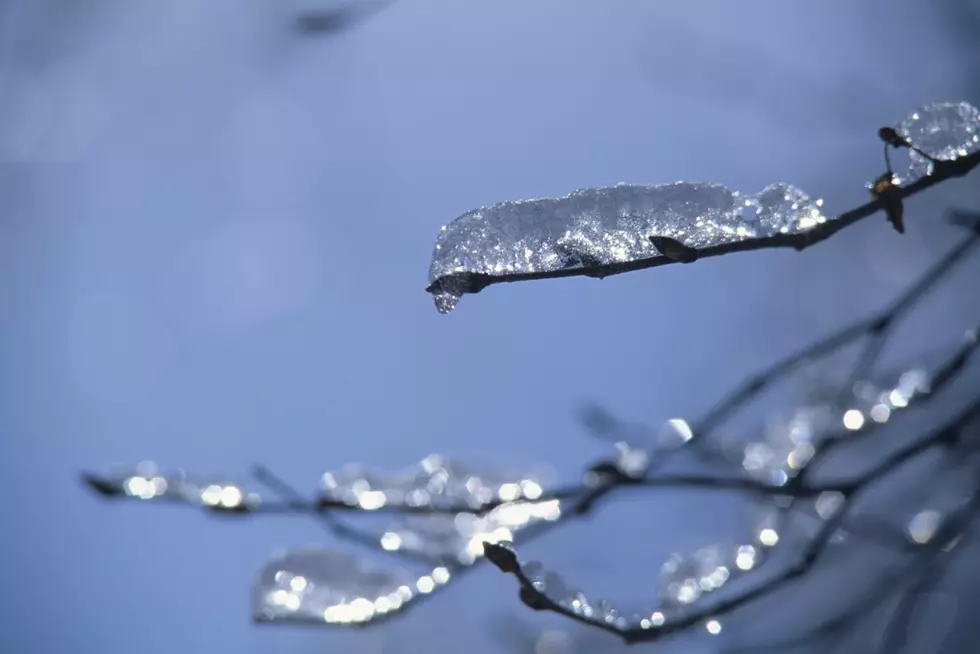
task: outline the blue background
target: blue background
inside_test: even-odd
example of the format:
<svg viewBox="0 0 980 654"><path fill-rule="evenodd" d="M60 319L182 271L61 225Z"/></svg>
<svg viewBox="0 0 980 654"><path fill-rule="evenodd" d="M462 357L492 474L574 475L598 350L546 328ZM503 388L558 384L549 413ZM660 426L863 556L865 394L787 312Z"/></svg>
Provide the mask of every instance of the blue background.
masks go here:
<svg viewBox="0 0 980 654"><path fill-rule="evenodd" d="M595 281L575 279L492 287L441 316L423 290L438 227L476 205L622 182L716 181L750 193L780 179L800 185L835 213L867 201L864 183L881 172L881 148L874 131L928 101L977 99L977 47L958 37L948 4L901 1L790 3L751 1L629 2L403 0L337 38L298 38L290 27L297 11L317 4L267 0L8 0L0 5L0 609L1 649L19 653L310 652L504 652L488 626L501 609L520 613L511 581L485 570L389 626L357 633L252 626L249 584L277 547L322 543L325 536L312 521L275 517L230 523L176 508L101 503L78 484L79 471L146 459L205 473L240 473L259 460L310 491L322 472L352 461L399 468L435 451L500 463L549 462L565 477L605 450L581 429L574 413L582 400L594 399L625 418L650 422L695 415L746 374L890 298L960 235L939 222L946 204L980 205L976 180L949 183L909 202L907 235L899 237L879 215L806 252L758 252ZM659 566L670 552L707 542L735 523L694 496L661 496L654 502L626 501L529 547L601 594L641 598L655 594ZM912 341L942 326L951 339L977 319L975 262L935 296ZM533 625L561 625L545 616L520 614Z"/></svg>

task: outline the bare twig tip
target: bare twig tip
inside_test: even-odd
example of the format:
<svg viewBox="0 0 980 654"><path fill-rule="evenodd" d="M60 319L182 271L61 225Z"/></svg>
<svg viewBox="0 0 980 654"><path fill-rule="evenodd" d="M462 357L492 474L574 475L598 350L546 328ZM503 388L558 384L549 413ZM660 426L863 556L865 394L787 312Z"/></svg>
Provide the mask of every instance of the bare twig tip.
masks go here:
<svg viewBox="0 0 980 654"><path fill-rule="evenodd" d="M504 573L511 574L516 573L520 568L516 554L511 547L501 543L492 543L484 540L483 546L484 554L488 560Z"/></svg>
<svg viewBox="0 0 980 654"><path fill-rule="evenodd" d="M891 147L897 148L910 147L910 143L903 137L892 127L887 126L879 128L878 133L879 138Z"/></svg>

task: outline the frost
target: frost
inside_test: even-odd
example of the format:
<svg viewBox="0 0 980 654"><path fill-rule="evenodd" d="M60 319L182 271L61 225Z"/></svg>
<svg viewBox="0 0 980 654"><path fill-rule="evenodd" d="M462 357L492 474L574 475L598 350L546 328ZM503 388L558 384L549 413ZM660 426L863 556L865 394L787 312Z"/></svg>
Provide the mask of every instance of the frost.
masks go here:
<svg viewBox="0 0 980 654"><path fill-rule="evenodd" d="M967 156L980 151L980 110L966 102L956 103L936 103L923 106L910 114L896 126L896 131L913 147L936 160L948 161ZM927 158L914 151L910 155L910 166L901 183L906 185L932 173L934 164Z"/></svg>
<svg viewBox="0 0 980 654"><path fill-rule="evenodd" d="M342 551L306 548L290 551L268 562L263 568L253 588L253 616L260 621L285 620L318 623L353 624L364 623L398 610L418 595L429 593L449 581L449 572L444 568L436 568L429 574L418 576L406 570L374 567Z"/></svg>
<svg viewBox="0 0 980 654"><path fill-rule="evenodd" d="M500 277L559 271L596 269L601 277L601 266L664 257L682 260L693 251L776 235L802 233L828 220L820 211L822 200L814 200L794 186L780 183L768 186L757 194L744 195L718 184L681 182L663 185L620 185L580 190L563 197L505 202L469 211L443 227L435 245L429 275L430 287L439 312L451 312L462 295L479 291L487 283L482 277ZM667 237L661 244L663 252L651 241L651 237Z"/></svg>

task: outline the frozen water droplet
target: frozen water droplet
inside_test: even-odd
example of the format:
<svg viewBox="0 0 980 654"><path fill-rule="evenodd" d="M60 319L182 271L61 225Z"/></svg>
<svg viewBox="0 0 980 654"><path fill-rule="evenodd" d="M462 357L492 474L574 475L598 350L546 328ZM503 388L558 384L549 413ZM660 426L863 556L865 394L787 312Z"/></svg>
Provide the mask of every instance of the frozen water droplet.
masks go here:
<svg viewBox="0 0 980 654"><path fill-rule="evenodd" d="M471 271L459 271L459 274L450 274L437 279L430 276L431 284L428 290L432 295L438 312L445 314L451 312L464 294L476 291L472 288ZM439 252L438 245L435 253ZM433 257L437 256L434 252Z"/></svg>
<svg viewBox="0 0 980 654"><path fill-rule="evenodd" d="M972 154L980 150L980 111L965 101L957 103L937 103L926 105L908 115L896 128L899 134L907 140L911 145L937 160L952 160ZM913 151L910 156L911 161L909 169L900 183L907 184L932 173L933 164L929 160Z"/></svg>
<svg viewBox="0 0 980 654"><path fill-rule="evenodd" d="M449 313L456 307L461 297L461 296L451 293L445 292L441 292L434 295L434 300L438 313Z"/></svg>

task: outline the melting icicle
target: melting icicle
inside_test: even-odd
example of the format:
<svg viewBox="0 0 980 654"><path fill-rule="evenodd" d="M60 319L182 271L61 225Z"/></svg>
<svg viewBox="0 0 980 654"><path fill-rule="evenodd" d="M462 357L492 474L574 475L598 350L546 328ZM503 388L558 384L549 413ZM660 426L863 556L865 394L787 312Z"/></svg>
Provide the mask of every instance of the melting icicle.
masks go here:
<svg viewBox="0 0 980 654"><path fill-rule="evenodd" d="M937 160L954 160L980 151L980 110L966 102L951 103L947 102L925 105L907 116L896 128L899 134L914 147ZM900 183L905 185L932 173L933 163L913 150L910 156L911 161L909 169Z"/></svg>
<svg viewBox="0 0 980 654"><path fill-rule="evenodd" d="M813 200L801 190L789 184L774 184L755 195L744 195L719 184L680 182L662 185L618 185L610 187L579 190L564 197L506 202L469 211L442 229L435 245L429 275L430 289L440 313L450 312L463 294L477 292L486 282L481 278L569 269L582 269L665 256L650 240L651 236L667 237L688 248L701 249L752 239L805 232L828 219L821 213L822 200Z"/></svg>

